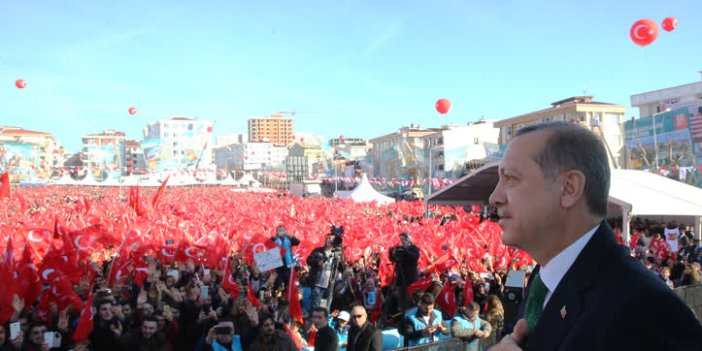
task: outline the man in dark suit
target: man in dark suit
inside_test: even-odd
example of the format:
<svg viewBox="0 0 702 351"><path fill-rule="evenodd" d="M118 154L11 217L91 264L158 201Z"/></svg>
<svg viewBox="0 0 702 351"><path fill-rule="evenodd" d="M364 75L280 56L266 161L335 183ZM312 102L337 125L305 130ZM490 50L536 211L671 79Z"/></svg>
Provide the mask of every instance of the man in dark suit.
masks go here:
<svg viewBox="0 0 702 351"><path fill-rule="evenodd" d="M315 351L339 351L338 337L337 333L328 324L329 318L327 309L323 307L313 307L312 312L311 319L316 329L316 336L314 346Z"/></svg>
<svg viewBox="0 0 702 351"><path fill-rule="evenodd" d="M601 141L591 132L580 126L564 123L547 123L522 128L510 143L499 168L499 180L489 202L498 209L503 243L523 249L531 254L539 264L530 278L528 295L520 309L520 319L513 331L490 350L699 350L702 346L702 328L687 305L657 277L629 255L627 250L617 245L612 231L603 220L607 216L610 175L607 153Z"/></svg>
<svg viewBox="0 0 702 351"><path fill-rule="evenodd" d="M363 306L358 305L353 308L351 314L351 327L349 332L348 345L347 351L383 351L383 340L382 333L368 322L367 312Z"/></svg>
<svg viewBox="0 0 702 351"><path fill-rule="evenodd" d="M396 284L398 293L398 305L403 312L410 307L408 296L407 288L418 279L418 273L417 269L420 252L419 248L411 242L411 238L408 232L404 232L399 235L401 244L391 248L389 252L390 260L395 263Z"/></svg>

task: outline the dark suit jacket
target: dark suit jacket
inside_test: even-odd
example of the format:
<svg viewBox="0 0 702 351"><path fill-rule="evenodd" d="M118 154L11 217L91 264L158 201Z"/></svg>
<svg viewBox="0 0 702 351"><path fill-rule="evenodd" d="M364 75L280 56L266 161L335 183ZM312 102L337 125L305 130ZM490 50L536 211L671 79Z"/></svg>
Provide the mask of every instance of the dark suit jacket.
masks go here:
<svg viewBox="0 0 702 351"><path fill-rule="evenodd" d="M381 332L367 322L360 328L353 326L350 328L348 340L348 351L383 351L383 337Z"/></svg>
<svg viewBox="0 0 702 351"><path fill-rule="evenodd" d="M412 244L406 248L402 247L401 245L393 247L391 250L397 252L395 257L391 257L391 261L395 263L395 271L398 285L406 288L407 287L418 279L418 272L417 268L420 251L416 245Z"/></svg>
<svg viewBox="0 0 702 351"><path fill-rule="evenodd" d="M702 350L702 328L689 307L668 287L641 263L630 256L628 250L616 243L612 229L603 221L599 228L562 279L544 309L538 324L532 335L528 337L528 350L550 351L555 350ZM518 319L523 317L526 297L520 308Z"/></svg>
<svg viewBox="0 0 702 351"><path fill-rule="evenodd" d="M329 326L325 326L317 331L314 347L315 351L339 351L338 336L335 331Z"/></svg>

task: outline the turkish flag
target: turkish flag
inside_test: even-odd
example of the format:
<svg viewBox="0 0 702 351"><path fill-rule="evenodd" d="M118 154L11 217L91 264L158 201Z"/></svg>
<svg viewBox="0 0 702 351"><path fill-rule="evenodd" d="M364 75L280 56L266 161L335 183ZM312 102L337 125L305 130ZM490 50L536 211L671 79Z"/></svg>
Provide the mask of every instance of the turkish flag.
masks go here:
<svg viewBox="0 0 702 351"><path fill-rule="evenodd" d="M225 290L229 292L232 299L236 299L240 295L241 289L236 283L231 273L231 264L227 261L224 271L223 279L222 285Z"/></svg>
<svg viewBox="0 0 702 351"><path fill-rule="evenodd" d="M446 282L436 299L436 303L440 308L444 312L448 313L449 316L454 316L456 312L457 308L455 296L455 287L450 282Z"/></svg>
<svg viewBox="0 0 702 351"><path fill-rule="evenodd" d="M152 207L155 209L157 206L159 200L165 190L170 175L166 177L166 178L157 191L152 200Z"/></svg>
<svg viewBox="0 0 702 351"><path fill-rule="evenodd" d="M31 246L26 242L17 270L19 274L18 279L18 296L26 301L36 301L41 292L42 286L39 274L32 258Z"/></svg>
<svg viewBox="0 0 702 351"><path fill-rule="evenodd" d="M11 236L8 236L7 244L3 253L0 263L0 280L4 285L2 294L0 294L0 323L4 324L8 322L14 312L14 309L12 305L13 296L15 295L16 289L14 274L15 269L14 265L14 251L12 243Z"/></svg>
<svg viewBox="0 0 702 351"><path fill-rule="evenodd" d="M446 272L458 263L457 259L450 253L446 253L433 263L427 267L427 271L430 273L440 274Z"/></svg>
<svg viewBox="0 0 702 351"><path fill-rule="evenodd" d="M468 280L466 280L464 286L465 284L464 291L464 306L468 306L468 304L474 300L474 296L473 285L472 281Z"/></svg>
<svg viewBox="0 0 702 351"><path fill-rule="evenodd" d="M249 300L254 307L258 308L260 307L260 303L255 295L251 285L247 285L247 293L246 297L248 301Z"/></svg>
<svg viewBox="0 0 702 351"><path fill-rule="evenodd" d="M83 307L74 332L72 336L72 341L76 343L83 341L88 339L94 327L93 316L93 304L92 283L89 291L89 295L86 302Z"/></svg>
<svg viewBox="0 0 702 351"><path fill-rule="evenodd" d="M205 252L196 246L191 245L191 244L186 238L180 241L178 246L176 250L175 259L176 262L187 262L189 258L192 259L194 263L197 263L205 257Z"/></svg>
<svg viewBox="0 0 702 351"><path fill-rule="evenodd" d="M393 278L392 263L387 261L387 260L384 256L380 261L378 269L378 278L380 282L380 286L383 287L387 286L391 283Z"/></svg>
<svg viewBox="0 0 702 351"><path fill-rule="evenodd" d="M281 254L285 254L283 252L284 250L274 242L261 234L255 234L250 240L247 246L246 245L242 254L242 258L244 262L250 265L255 265L254 254L259 252L269 250L277 247L281 248Z"/></svg>
<svg viewBox="0 0 702 351"><path fill-rule="evenodd" d="M135 187L130 187L129 198L129 206L133 208L138 217L143 217L147 216L147 212L143 209L143 204L141 204L139 187L137 186Z"/></svg>
<svg viewBox="0 0 702 351"><path fill-rule="evenodd" d="M65 309L70 305L77 309L83 309L83 302L73 289L71 284L67 278L63 274L59 274L59 278L55 279L50 285L48 290L50 302L56 302L59 312Z"/></svg>
<svg viewBox="0 0 702 351"><path fill-rule="evenodd" d="M638 241L640 237L640 233L639 231L635 231L633 235L631 237L629 245L631 249L636 248Z"/></svg>
<svg viewBox="0 0 702 351"><path fill-rule="evenodd" d="M302 310L299 297L298 288L296 284L297 276L295 270L291 268L291 273L288 286L287 293L287 298L289 302L289 311L290 317L294 320L298 321L302 325L303 323L303 317Z"/></svg>
<svg viewBox="0 0 702 351"><path fill-rule="evenodd" d="M423 278L418 280L413 283L407 288L409 296L410 295L411 296L415 290L419 289L423 292L424 292L432 285L433 281L433 277L431 274L427 275Z"/></svg>
<svg viewBox="0 0 702 351"><path fill-rule="evenodd" d="M9 174L10 173L6 172L0 176L0 200L6 197L10 197L10 185Z"/></svg>

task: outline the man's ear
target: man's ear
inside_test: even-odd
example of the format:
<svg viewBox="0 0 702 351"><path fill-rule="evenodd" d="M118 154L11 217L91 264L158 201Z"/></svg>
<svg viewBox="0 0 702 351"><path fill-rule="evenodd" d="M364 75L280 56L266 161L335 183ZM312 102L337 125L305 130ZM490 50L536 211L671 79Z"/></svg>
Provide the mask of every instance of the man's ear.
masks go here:
<svg viewBox="0 0 702 351"><path fill-rule="evenodd" d="M575 207L579 201L583 198L586 179L585 175L579 170L572 170L564 172L561 176L562 183L561 204L562 207L568 209Z"/></svg>

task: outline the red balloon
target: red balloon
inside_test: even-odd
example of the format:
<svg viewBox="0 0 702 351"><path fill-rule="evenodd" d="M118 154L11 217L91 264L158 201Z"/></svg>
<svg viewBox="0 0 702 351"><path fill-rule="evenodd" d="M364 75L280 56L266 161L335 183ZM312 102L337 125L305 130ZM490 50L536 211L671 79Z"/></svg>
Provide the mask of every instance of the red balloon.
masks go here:
<svg viewBox="0 0 702 351"><path fill-rule="evenodd" d="M441 114L446 114L449 110L451 106L451 102L448 99L442 98L436 102L436 110Z"/></svg>
<svg viewBox="0 0 702 351"><path fill-rule="evenodd" d="M342 144L345 140L345 139L344 135L340 135L339 138L340 142L342 142Z"/></svg>
<svg viewBox="0 0 702 351"><path fill-rule="evenodd" d="M653 21L649 19L642 19L635 22L632 26L630 30L630 36L633 42L638 45L642 46L646 46L650 44L655 41L657 37L659 32L658 25Z"/></svg>
<svg viewBox="0 0 702 351"><path fill-rule="evenodd" d="M208 126L210 127L207 127L207 132L211 133L213 131L213 127L212 126Z"/></svg>
<svg viewBox="0 0 702 351"><path fill-rule="evenodd" d="M300 137L300 141L303 142L304 142L304 137Z"/></svg>
<svg viewBox="0 0 702 351"><path fill-rule="evenodd" d="M15 82L16 87L20 89L24 89L26 86L26 81L23 79L17 79Z"/></svg>
<svg viewBox="0 0 702 351"><path fill-rule="evenodd" d="M669 32L673 31L677 27L678 23L677 19L673 17L668 17L663 20L662 25L663 29Z"/></svg>
<svg viewBox="0 0 702 351"><path fill-rule="evenodd" d="M129 108L128 111L130 115L134 115L138 112L137 111L136 107L133 106Z"/></svg>

